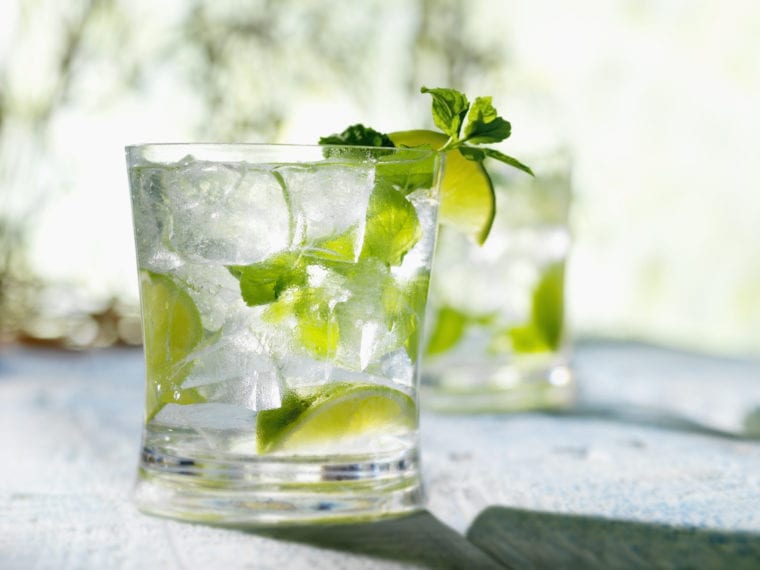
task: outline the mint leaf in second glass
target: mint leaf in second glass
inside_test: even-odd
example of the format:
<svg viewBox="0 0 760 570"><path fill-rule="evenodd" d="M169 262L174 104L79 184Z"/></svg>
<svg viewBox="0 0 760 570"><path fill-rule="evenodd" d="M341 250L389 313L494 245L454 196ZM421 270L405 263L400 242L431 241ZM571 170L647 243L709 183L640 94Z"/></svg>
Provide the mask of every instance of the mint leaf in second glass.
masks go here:
<svg viewBox="0 0 760 570"><path fill-rule="evenodd" d="M432 355L443 353L449 350L459 342L463 336L468 323L468 317L460 311L451 307L443 307L438 310L435 320L434 328L426 349L426 355Z"/></svg>
<svg viewBox="0 0 760 570"><path fill-rule="evenodd" d="M533 300L532 313L533 321L548 346L553 350L558 349L562 340L564 313L564 278L565 268L563 262L558 262L549 266L544 272L533 294Z"/></svg>

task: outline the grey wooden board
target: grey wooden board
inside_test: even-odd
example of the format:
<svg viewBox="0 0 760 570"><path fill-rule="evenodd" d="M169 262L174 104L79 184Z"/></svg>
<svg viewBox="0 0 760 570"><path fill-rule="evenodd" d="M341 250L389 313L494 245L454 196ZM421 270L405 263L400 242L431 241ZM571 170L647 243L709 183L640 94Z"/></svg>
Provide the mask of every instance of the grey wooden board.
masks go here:
<svg viewBox="0 0 760 570"><path fill-rule="evenodd" d="M760 565L760 534L636 522L497 507L490 507L480 514L467 533L468 538L504 564L514 568L592 570L627 569L634 570L725 569L736 570L757 570Z"/></svg>
<svg viewBox="0 0 760 570"><path fill-rule="evenodd" d="M0 568L356 568L486 568L491 561L463 537L473 520L487 508L496 505L528 511L732 532L760 534L760 443L668 428L655 421L651 426L593 413L554 415L537 413L506 416L446 416L422 414L423 459L429 511L414 519L346 529L305 530L258 534L150 518L136 512L129 501L138 455L142 397L142 359L139 350L113 350L84 354L63 354L6 347L0 354L0 449L5 460L0 481ZM616 406L612 385L621 357L638 363L637 377L655 387L662 379L662 353L647 346L582 346L577 357L579 370L594 371L597 391L604 392L604 405ZM720 383L722 369L732 390L746 390L743 397L711 398L721 406L722 427L731 427L730 413L743 413L753 393L755 377L743 368L710 360L715 383L705 382L705 360L675 353L682 378L692 365L701 382L697 399ZM631 375L621 375L619 382L633 382Z"/></svg>

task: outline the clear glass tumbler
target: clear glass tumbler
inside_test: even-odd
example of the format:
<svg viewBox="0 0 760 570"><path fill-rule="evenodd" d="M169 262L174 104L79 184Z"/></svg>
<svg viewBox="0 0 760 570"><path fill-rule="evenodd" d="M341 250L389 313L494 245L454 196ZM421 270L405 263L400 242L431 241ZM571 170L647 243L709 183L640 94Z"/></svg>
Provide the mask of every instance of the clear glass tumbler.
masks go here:
<svg viewBox="0 0 760 570"><path fill-rule="evenodd" d="M419 508L422 498L418 453L418 359L436 228L441 156L430 150L326 146L169 144L127 147L127 154L140 286L146 368L146 413L135 501L142 512L221 524L270 524L377 517Z"/></svg>
<svg viewBox="0 0 760 570"><path fill-rule="evenodd" d="M568 335L565 314L565 266L571 243L568 220L571 192L570 159L565 153L523 158L537 174L534 178L499 163L488 162L496 198L496 214L490 235L482 246L461 235L443 228L437 246L429 307L429 334L425 344L422 380L424 405L436 410L458 412L492 412L558 408L570 405L574 401L575 385L568 362Z"/></svg>

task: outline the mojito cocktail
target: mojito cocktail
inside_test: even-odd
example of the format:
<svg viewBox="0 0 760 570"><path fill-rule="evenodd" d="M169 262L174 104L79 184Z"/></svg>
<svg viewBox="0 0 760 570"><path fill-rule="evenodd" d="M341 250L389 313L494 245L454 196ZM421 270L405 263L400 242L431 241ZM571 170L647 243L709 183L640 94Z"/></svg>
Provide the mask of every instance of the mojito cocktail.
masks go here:
<svg viewBox="0 0 760 570"><path fill-rule="evenodd" d="M145 424L136 499L141 510L155 514L209 522L265 524L351 517L375 517L417 508L421 499L418 454L418 363L436 224L441 157L431 150L326 146L230 145L146 145L127 148L142 309L147 379Z"/></svg>

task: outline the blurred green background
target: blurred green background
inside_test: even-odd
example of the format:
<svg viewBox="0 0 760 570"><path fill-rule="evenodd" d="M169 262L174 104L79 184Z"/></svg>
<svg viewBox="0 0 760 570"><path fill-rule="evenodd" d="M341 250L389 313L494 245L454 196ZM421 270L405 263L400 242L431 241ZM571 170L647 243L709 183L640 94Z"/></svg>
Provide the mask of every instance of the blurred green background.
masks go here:
<svg viewBox="0 0 760 570"><path fill-rule="evenodd" d="M0 343L19 341L75 348L139 342L136 274L123 146L134 143L208 141L311 143L356 121L387 131L431 126L429 97L419 94L419 85L455 87L472 95L492 95L499 111L513 123L513 137L501 146L515 156L567 147L574 156L573 252L569 274L569 315L576 336L630 338L719 353L760 354L760 171L757 167L760 88L760 4L754 0L574 0L322 0L193 1L189 0L4 0L0 5Z"/></svg>

